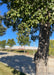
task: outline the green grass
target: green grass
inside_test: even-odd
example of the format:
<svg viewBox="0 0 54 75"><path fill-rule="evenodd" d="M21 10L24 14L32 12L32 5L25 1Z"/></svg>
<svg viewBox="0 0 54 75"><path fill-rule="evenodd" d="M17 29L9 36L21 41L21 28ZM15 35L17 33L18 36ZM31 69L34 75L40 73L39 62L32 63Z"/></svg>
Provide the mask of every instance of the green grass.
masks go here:
<svg viewBox="0 0 54 75"><path fill-rule="evenodd" d="M14 69L8 66L7 66L0 62L0 75L25 75L25 74Z"/></svg>
<svg viewBox="0 0 54 75"><path fill-rule="evenodd" d="M54 48L49 48L49 54L50 56L54 56Z"/></svg>

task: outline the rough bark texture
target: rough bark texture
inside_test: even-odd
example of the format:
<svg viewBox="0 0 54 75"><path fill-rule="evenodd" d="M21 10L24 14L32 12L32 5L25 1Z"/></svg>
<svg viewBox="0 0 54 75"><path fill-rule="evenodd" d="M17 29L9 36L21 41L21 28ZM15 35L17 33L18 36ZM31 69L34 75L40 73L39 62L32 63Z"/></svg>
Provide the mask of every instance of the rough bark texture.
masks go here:
<svg viewBox="0 0 54 75"><path fill-rule="evenodd" d="M42 73L43 73L43 68L42 68L44 64L45 66L47 65L47 60L48 60L48 53L49 53L49 32L50 32L50 27L46 25L40 25L40 34L39 34L39 46L37 52L35 53L34 60L35 60L35 64L36 64L36 75L39 75L39 72L40 70L38 70L39 66L41 65L42 66L41 69L42 69ZM40 74L40 75L44 75L44 74ZM45 74L45 75L47 75Z"/></svg>

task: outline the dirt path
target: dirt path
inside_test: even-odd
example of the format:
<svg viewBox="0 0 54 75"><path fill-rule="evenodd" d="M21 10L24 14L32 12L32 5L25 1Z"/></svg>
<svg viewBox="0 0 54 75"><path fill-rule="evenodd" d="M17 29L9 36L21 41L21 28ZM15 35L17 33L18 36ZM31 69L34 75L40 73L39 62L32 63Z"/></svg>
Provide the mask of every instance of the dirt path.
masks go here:
<svg viewBox="0 0 54 75"><path fill-rule="evenodd" d="M2 62L8 65L9 66L10 66L18 70L20 70L20 71L25 73L29 75L35 75L35 65L33 60L33 56L32 55L28 55L16 53L8 52L4 52L0 51L0 62ZM49 58L48 65L48 75L54 75L54 58Z"/></svg>

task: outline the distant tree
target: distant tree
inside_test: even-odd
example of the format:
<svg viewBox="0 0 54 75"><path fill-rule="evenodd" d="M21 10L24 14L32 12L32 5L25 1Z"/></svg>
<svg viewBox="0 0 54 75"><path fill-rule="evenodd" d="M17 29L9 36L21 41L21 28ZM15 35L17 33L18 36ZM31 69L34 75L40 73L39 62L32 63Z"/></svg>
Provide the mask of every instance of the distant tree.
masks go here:
<svg viewBox="0 0 54 75"><path fill-rule="evenodd" d="M15 43L14 39L8 39L7 44L7 45L11 47L17 44Z"/></svg>
<svg viewBox="0 0 54 75"><path fill-rule="evenodd" d="M0 49L1 47L1 40L0 42Z"/></svg>
<svg viewBox="0 0 54 75"><path fill-rule="evenodd" d="M0 41L0 46L1 48L5 48L6 44L6 40L2 40L4 41Z"/></svg>
<svg viewBox="0 0 54 75"><path fill-rule="evenodd" d="M25 45L30 45L30 41L28 35L24 36L23 34L19 35L21 34L18 34L18 38L16 39L18 39L18 43L22 46L24 46L24 54L25 52Z"/></svg>

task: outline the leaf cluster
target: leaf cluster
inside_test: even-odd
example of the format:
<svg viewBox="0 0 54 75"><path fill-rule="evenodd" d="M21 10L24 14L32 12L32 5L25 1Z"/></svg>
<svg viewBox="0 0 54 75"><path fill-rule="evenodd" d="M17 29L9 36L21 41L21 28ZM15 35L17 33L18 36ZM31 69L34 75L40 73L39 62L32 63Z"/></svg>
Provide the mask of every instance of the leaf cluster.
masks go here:
<svg viewBox="0 0 54 75"><path fill-rule="evenodd" d="M11 46L16 45L15 41L13 40L15 39L8 39L7 44L8 46L13 47Z"/></svg>
<svg viewBox="0 0 54 75"><path fill-rule="evenodd" d="M39 27L40 29L40 25L46 25L50 27L50 34L53 32L52 29L54 25L54 0L2 0L2 3L6 3L7 5L7 7L9 11L8 10L7 14L4 15L4 21L5 25L9 27L9 26L13 26L13 30L18 30L18 34L19 38L21 35L24 36L28 34L26 33L30 33L31 35L30 31L31 33L31 28L35 28L34 29ZM34 35L35 38L34 39L37 37L35 36Z"/></svg>
<svg viewBox="0 0 54 75"><path fill-rule="evenodd" d="M0 41L0 47L5 48L6 44L6 40L2 40L4 41Z"/></svg>
<svg viewBox="0 0 54 75"><path fill-rule="evenodd" d="M0 14L0 36L4 35L7 28L3 27L2 22L3 18Z"/></svg>

